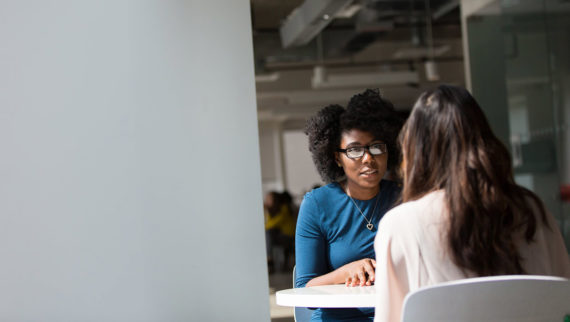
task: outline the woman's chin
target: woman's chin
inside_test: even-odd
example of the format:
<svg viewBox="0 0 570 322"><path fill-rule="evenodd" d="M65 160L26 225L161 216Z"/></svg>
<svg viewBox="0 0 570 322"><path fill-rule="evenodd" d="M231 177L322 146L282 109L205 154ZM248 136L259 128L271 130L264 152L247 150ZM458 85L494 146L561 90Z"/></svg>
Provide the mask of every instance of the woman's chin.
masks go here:
<svg viewBox="0 0 570 322"><path fill-rule="evenodd" d="M359 182L360 180L362 186L365 187L375 187L378 185L382 178L379 172L374 172L376 173L364 174L359 175Z"/></svg>

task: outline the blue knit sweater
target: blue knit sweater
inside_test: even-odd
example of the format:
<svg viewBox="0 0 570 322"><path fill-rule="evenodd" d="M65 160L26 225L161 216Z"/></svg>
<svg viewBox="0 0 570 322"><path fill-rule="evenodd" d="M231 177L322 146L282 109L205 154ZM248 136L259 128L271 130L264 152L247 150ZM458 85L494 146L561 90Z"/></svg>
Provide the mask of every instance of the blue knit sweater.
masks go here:
<svg viewBox="0 0 570 322"><path fill-rule="evenodd" d="M304 287L309 280L335 270L348 263L365 258L376 259L373 245L379 221L386 212L393 207L399 196L401 189L395 182L382 180L380 184L380 192L376 197L369 200L354 200L363 213L375 225L371 232L366 228L367 222L338 183L332 183L307 193L301 205L297 222L295 242L296 254L296 272L295 287ZM374 314L374 308L353 309L316 309L312 316L312 321L372 321ZM374 213L371 213L378 197L378 204Z"/></svg>

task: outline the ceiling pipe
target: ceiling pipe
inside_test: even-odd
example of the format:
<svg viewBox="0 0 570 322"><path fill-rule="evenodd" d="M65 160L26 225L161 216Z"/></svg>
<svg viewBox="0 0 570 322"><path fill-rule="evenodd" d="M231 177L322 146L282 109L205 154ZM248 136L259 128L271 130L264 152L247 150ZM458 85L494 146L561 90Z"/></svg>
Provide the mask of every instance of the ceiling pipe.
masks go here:
<svg viewBox="0 0 570 322"><path fill-rule="evenodd" d="M437 66L435 62L433 35L432 24L432 19L430 5L430 0L425 0L426 14L426 31L427 35L426 35L428 47L428 58L425 63L425 67L426 79L429 81L438 81L440 78L438 71Z"/></svg>
<svg viewBox="0 0 570 322"><path fill-rule="evenodd" d="M301 46L306 44L310 41L326 27L334 18L338 13L342 11L354 1L352 0L305 0L303 4L295 9L286 19L280 29L280 34L283 48L287 48L293 46Z"/></svg>

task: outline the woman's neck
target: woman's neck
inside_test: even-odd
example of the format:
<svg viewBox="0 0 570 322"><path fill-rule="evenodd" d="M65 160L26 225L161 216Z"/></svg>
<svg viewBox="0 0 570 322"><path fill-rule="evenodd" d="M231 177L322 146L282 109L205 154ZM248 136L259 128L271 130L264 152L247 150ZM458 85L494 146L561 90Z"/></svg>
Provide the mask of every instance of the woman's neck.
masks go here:
<svg viewBox="0 0 570 322"><path fill-rule="evenodd" d="M347 195L348 195L354 199L363 200L369 200L375 197L378 193L381 187L378 185L373 188L367 188L361 187L355 184L351 184L347 180L341 184L341 185Z"/></svg>

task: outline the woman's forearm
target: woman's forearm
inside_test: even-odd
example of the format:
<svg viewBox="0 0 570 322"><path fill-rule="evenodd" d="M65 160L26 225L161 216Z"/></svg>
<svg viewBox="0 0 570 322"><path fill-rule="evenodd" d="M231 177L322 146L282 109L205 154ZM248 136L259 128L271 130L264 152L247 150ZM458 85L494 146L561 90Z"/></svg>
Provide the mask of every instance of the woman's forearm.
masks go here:
<svg viewBox="0 0 570 322"><path fill-rule="evenodd" d="M308 287L313 286L324 285L339 284L346 283L347 286L371 286L375 279L375 269L376 263L374 259L369 258L365 258L344 265L331 272L312 279L305 285Z"/></svg>
<svg viewBox="0 0 570 322"><path fill-rule="evenodd" d="M338 269L329 273L316 277L307 282L306 287L318 286L322 285L341 284L345 283L346 279L346 275L342 269L342 267Z"/></svg>

